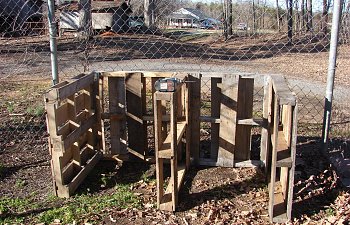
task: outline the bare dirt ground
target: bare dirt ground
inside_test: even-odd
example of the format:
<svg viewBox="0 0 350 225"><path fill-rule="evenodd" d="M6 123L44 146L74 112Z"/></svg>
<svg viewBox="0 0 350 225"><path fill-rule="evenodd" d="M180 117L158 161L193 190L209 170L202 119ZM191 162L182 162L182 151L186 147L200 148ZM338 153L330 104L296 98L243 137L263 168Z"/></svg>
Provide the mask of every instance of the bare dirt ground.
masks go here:
<svg viewBox="0 0 350 225"><path fill-rule="evenodd" d="M181 70L191 70L202 64L202 70L212 70L216 68L258 73L282 73L293 79L325 84L328 60L327 44L322 40L306 41L302 37L294 48L282 45L285 38L273 39L273 37L257 38L253 37L235 38L228 41L207 38L184 43L180 43L166 37L117 35L93 41L92 49L87 57L83 52L85 47L69 39L62 40L60 47L60 69L67 78L82 71L85 56L91 60L90 68L118 69L139 67L134 61L121 61L128 59L142 60L143 67L147 68L147 61L153 61L152 68L166 68L178 63L182 65L187 63L188 67ZM33 224L36 216L43 211L64 206L70 200L61 200L53 203L47 201L52 192L51 174L50 170L46 128L42 94L50 86L47 38L40 40L0 40L0 102L0 204L3 197L18 198L33 198L35 204L40 204L37 211L18 210L12 209L7 213L0 212L0 220L15 216L23 218L23 224ZM88 214L81 217L77 223L116 224L269 224L267 213L268 198L265 177L260 169L194 168L186 175L184 186L181 191L179 212L173 214L155 210L155 191L154 167L146 164L125 163L120 167L113 162L101 162L77 192L100 196L115 193L114 185L122 183L130 185L131 190L141 203L139 208L126 208L110 207L94 214ZM301 127L298 142L293 213L293 224L348 224L350 213L349 193L341 185L336 171L320 153L319 127ZM339 55L336 84L348 88L350 72L349 62L350 46L342 45L339 50ZM346 137L332 142L332 147L349 158L349 145ZM107 186L101 181L107 174L111 181ZM311 100L316 94L306 93ZM313 104L319 104L317 99Z"/></svg>

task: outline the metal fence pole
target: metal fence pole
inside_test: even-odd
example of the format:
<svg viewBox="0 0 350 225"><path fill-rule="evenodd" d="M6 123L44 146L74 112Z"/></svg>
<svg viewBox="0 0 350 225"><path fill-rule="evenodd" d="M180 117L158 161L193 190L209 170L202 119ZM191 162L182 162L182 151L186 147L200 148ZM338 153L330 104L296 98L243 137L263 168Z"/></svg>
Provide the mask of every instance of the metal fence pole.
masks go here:
<svg viewBox="0 0 350 225"><path fill-rule="evenodd" d="M55 5L54 0L48 0L48 23L49 27L50 45L51 65L52 77L52 81L54 85L58 83L59 82L58 71L57 49L57 39L56 41L57 33L57 25L55 19Z"/></svg>
<svg viewBox="0 0 350 225"><path fill-rule="evenodd" d="M333 14L332 25L330 45L329 64L328 69L327 84L325 98L324 114L323 125L322 135L323 145L323 151L326 152L328 148L329 137L330 125L332 105L333 92L334 86L334 82L336 66L337 55L337 51L339 36L339 31L341 14L342 6L342 0L334 0Z"/></svg>

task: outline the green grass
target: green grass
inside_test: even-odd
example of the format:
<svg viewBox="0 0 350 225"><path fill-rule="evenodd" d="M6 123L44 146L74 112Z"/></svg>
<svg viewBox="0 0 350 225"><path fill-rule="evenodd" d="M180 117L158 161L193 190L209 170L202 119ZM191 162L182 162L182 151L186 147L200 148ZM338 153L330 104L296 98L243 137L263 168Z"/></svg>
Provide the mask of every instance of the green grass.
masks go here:
<svg viewBox="0 0 350 225"><path fill-rule="evenodd" d="M27 183L23 180L20 179L16 180L15 186L18 188L23 188L26 184Z"/></svg>
<svg viewBox="0 0 350 225"><path fill-rule="evenodd" d="M100 195L84 194L73 197L60 203L61 200L54 196L49 195L45 201L40 204L35 202L34 197L29 197L25 199L15 198L16 199L8 198L0 198L0 224L9 223L17 223L21 222L30 223L41 223L50 224L56 219L60 220L62 224L72 223L74 222L79 223L86 220L89 220L89 216L95 215L99 215L103 217L103 210L107 208L118 207L122 208L131 207L140 207L140 200L130 191L130 187L127 185L116 185L114 193L110 194ZM19 216L17 215L27 211L38 212L27 215L24 214Z"/></svg>
<svg viewBox="0 0 350 225"><path fill-rule="evenodd" d="M27 114L33 116L40 116L44 114L45 113L45 109L44 106L40 105L35 105L33 106L29 106L26 110Z"/></svg>
<svg viewBox="0 0 350 225"><path fill-rule="evenodd" d="M14 102L9 101L5 103L6 107L7 110L10 114L14 112L15 108L15 106Z"/></svg>

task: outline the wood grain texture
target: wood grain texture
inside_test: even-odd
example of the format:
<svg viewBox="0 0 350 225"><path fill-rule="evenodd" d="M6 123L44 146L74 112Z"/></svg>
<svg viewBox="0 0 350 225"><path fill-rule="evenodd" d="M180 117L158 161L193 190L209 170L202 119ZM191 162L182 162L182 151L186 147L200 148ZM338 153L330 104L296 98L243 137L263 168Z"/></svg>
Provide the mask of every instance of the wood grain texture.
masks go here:
<svg viewBox="0 0 350 225"><path fill-rule="evenodd" d="M234 157L236 146L235 140L236 134L237 108L238 92L238 88L239 76L233 76L227 75L222 78L221 98L220 113L220 119L221 121L219 131L219 141L218 158L217 162L219 166L228 167L234 167Z"/></svg>
<svg viewBox="0 0 350 225"><path fill-rule="evenodd" d="M237 110L237 119L247 119L252 118L253 114L253 105L254 83L254 79L250 78L240 78L238 88L238 96L237 103L238 101ZM237 120L236 134L236 138L235 145L236 143L235 160L250 160L251 138L251 130L252 126L248 125L241 125Z"/></svg>

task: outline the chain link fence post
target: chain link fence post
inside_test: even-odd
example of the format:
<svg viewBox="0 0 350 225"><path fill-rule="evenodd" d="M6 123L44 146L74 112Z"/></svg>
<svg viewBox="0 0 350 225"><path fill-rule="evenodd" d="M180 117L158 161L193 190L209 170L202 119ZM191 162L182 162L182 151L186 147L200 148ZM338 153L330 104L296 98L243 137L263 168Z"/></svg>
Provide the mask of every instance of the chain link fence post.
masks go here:
<svg viewBox="0 0 350 225"><path fill-rule="evenodd" d="M334 82L336 69L337 55L339 36L339 31L341 15L342 7L343 4L342 0L334 0L333 13L332 27L330 45L329 61L327 81L326 92L325 97L324 114L322 134L323 148L324 153L326 153L328 149L329 138L330 126L332 107L332 102L334 86Z"/></svg>
<svg viewBox="0 0 350 225"><path fill-rule="evenodd" d="M48 0L48 23L49 27L50 45L50 51L51 63L52 81L53 85L57 84L59 82L58 69L57 49L57 38L56 40L57 34L57 23L55 19L55 0Z"/></svg>

